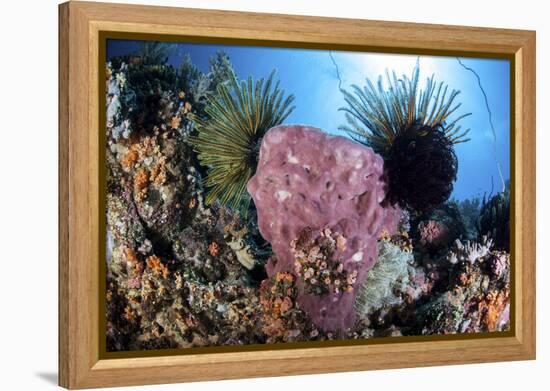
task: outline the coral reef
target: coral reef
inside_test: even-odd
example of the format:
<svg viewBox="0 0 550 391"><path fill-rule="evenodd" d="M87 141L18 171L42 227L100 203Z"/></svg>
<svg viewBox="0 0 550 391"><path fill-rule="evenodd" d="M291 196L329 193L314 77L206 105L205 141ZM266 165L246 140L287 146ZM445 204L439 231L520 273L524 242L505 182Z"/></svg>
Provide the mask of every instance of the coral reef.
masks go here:
<svg viewBox="0 0 550 391"><path fill-rule="evenodd" d="M162 64L167 62L168 58L175 48L175 45L170 43L153 41L142 41L136 55L140 60L143 64L149 65Z"/></svg>
<svg viewBox="0 0 550 391"><path fill-rule="evenodd" d="M298 307L296 303L297 290L295 282L295 277L289 273L276 273L274 276L263 281L260 287L260 302L262 306L263 314L261 322L262 324L262 329L266 336L266 343L285 342L294 342L304 340L309 340L316 337L322 338L319 332L312 324L304 313Z"/></svg>
<svg viewBox="0 0 550 391"><path fill-rule="evenodd" d="M317 129L301 126L280 126L271 129L264 137L260 151L260 159L256 173L247 186L258 211L258 222L262 236L271 243L276 256L267 264L267 273L271 276L278 272L294 271L302 256L301 252L307 252L318 245L311 243L297 250L296 244L303 244L304 229L321 232L330 241L345 243L335 254L332 249L325 251L316 261L330 263L329 277L333 277L339 268L354 276L358 284L352 286L349 292L325 288L322 296L310 293L303 278L297 280L298 292L297 301L319 327L326 330L344 330L352 325L354 317L353 305L357 289L376 260L376 240L384 229L391 233L395 231L400 215L399 210L381 205L385 195L385 184L383 180L383 160L370 149L342 137L331 137ZM306 258L315 258L318 254L307 254ZM316 233L309 241L315 242Z"/></svg>
<svg viewBox="0 0 550 391"><path fill-rule="evenodd" d="M370 271L359 292L355 306L358 313L358 319L350 335L365 338L384 336L470 333L509 330L510 286L510 272L509 253L493 250L491 241L487 239L481 242L468 242L464 245L458 240L452 249L441 255L437 253L421 255L415 251L411 252L413 245L403 246L404 239L401 233L391 236L386 236L379 241L378 262Z"/></svg>
<svg viewBox="0 0 550 391"><path fill-rule="evenodd" d="M260 320L257 281L252 269L264 265L268 255L261 252L256 228L225 208L215 205L208 207L204 203L201 177L192 148L187 142L191 121L186 115L193 110L189 95L183 91L159 90L160 100L155 114L149 113L148 126L142 126L140 116L134 116L126 105L134 105L134 101L120 98L116 119L129 123L132 132L126 135L114 134L111 121L106 123L108 172L107 183L107 283L106 302L108 325L107 350L126 350L202 346L264 342L264 334L255 327ZM124 79L124 92L138 89L122 75L152 72L151 67L161 74L171 67L139 64L121 65L118 71L109 66L107 85L118 85Z"/></svg>
<svg viewBox="0 0 550 391"><path fill-rule="evenodd" d="M491 252L491 256L488 261L490 271L494 277L499 278L503 276L504 274L508 272L509 268L509 254L505 252L497 251Z"/></svg>
<svg viewBox="0 0 550 391"><path fill-rule="evenodd" d="M123 251L123 255L114 257L111 267L111 277L108 281L107 304L108 328L108 349L113 350L126 350L221 345L238 343L255 343L264 337L258 334L256 326L260 316L257 312L258 300L252 289L236 284L228 284L221 282L206 285L198 283L186 272L169 270L170 263L154 255L146 257L138 256L130 251ZM123 271L119 274L115 273L115 264ZM124 334L124 338L119 337L120 332Z"/></svg>
<svg viewBox="0 0 550 391"><path fill-rule="evenodd" d="M471 240L475 240L478 236L478 232L477 228L478 220L482 203L481 199L478 197L473 197L473 198L460 201L454 200L450 200L450 205L454 204L458 209L458 211L464 223L466 231L466 239Z"/></svg>
<svg viewBox="0 0 550 391"><path fill-rule="evenodd" d="M121 351L315 341L437 334L492 332L510 329L509 190L487 200L446 201L456 173L453 145L466 139L450 115L455 109L456 90L445 96L446 87L429 79L424 92L418 90L418 68L411 79L390 79L390 90L372 84L347 95L349 130L358 142L305 126L279 126L293 109L272 75L264 79L239 81L227 54L219 52L211 56L203 72L186 54L178 67L167 62L178 56L172 44L143 42L134 53L110 59L106 66L106 276L105 306L107 351Z"/></svg>
<svg viewBox="0 0 550 391"><path fill-rule="evenodd" d="M510 191L508 189L497 194L487 201L484 201L481 207L478 223L478 231L480 236L489 235L495 243L495 247L502 250L509 251L510 249Z"/></svg>
<svg viewBox="0 0 550 391"><path fill-rule="evenodd" d="M491 251L492 243L490 239L480 243L468 243L464 245L457 240L455 249L450 252L447 258L454 265L450 272L450 282L453 289L449 289L419 308L418 313L422 334L470 332L488 332L505 330L509 324L510 287L509 264L509 255L501 252Z"/></svg>
<svg viewBox="0 0 550 391"><path fill-rule="evenodd" d="M307 293L320 296L327 294L338 294L342 292L352 292L357 276L357 269L350 271L345 269L344 265L341 261L342 254L345 250L347 241L342 234L333 235L330 229L326 228L321 231L314 232L311 228L307 227L300 233L299 237L290 243L291 250L295 258L294 269L295 274L299 276Z"/></svg>
<svg viewBox="0 0 550 391"><path fill-rule="evenodd" d="M132 131L130 120L126 117L131 110L127 108L133 101L135 97L134 92L127 88L127 76L128 68L126 64L122 64L118 70L115 77L113 77L114 70L110 62L108 63L106 69L107 76L106 85L107 94L106 99L106 127L112 137L117 140L121 137L128 138ZM123 108L127 109L123 112Z"/></svg>
<svg viewBox="0 0 550 391"><path fill-rule="evenodd" d="M455 250L449 253L447 259L451 264L455 264L459 262L468 262L472 264L479 259L485 257L490 251L493 245L492 240L485 237L481 243L467 241L465 244L461 243L458 239L455 242Z"/></svg>

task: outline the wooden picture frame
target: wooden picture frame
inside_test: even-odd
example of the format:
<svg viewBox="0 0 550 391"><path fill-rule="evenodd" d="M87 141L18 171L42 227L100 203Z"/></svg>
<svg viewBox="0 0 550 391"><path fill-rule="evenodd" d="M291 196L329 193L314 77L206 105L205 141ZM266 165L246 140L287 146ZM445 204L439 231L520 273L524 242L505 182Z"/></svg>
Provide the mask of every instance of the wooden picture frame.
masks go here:
<svg viewBox="0 0 550 391"><path fill-rule="evenodd" d="M535 32L530 31L281 15L70 1L59 6L59 385L72 389L82 388L289 375L531 359L535 357ZM484 57L502 57L511 59L513 120L512 189L514 194L512 208L513 291L516 297L511 316L515 319L512 333L499 337L400 340L396 342L338 346L285 348L267 350L125 358L103 358L100 353L100 282L98 260L102 243L99 227L104 221L100 216L99 176L102 145L98 139L100 102L98 90L100 37L104 31L187 37L206 41L218 40L298 47L329 48L352 48L356 50L381 50L385 52L427 54L461 54Z"/></svg>

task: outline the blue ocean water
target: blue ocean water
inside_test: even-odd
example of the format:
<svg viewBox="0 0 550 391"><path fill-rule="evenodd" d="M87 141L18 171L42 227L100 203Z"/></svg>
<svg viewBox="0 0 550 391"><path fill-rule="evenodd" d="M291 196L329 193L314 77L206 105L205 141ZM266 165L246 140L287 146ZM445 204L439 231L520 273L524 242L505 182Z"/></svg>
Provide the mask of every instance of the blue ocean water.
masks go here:
<svg viewBox="0 0 550 391"><path fill-rule="evenodd" d="M205 72L209 71L209 57L222 50L228 54L239 78L245 78L250 75L255 79L266 77L275 69L276 75L286 93L294 95L296 109L285 122L311 125L322 129L332 134L345 135L337 128L345 123L344 113L337 109L346 105L339 88L349 89L352 84L365 85L366 77L375 80L387 70L410 76L417 61L421 68L421 88L425 79L433 75L437 81L444 81L450 88L462 91L456 100L463 104L455 114L473 113L461 121L462 129L470 128L470 142L456 145L456 151L459 162L458 174L452 197L461 200L497 192L502 188L498 164L501 168L502 180L507 181L510 177L510 61L499 59L461 58L462 66L456 57L402 55L375 53L332 51L303 49L174 43L168 62L179 67L185 55L189 54L193 63ZM107 40L107 58L132 53L139 48L139 42L127 40ZM483 91L485 92L494 128L493 133ZM465 69L463 64L475 71L480 78L482 90L474 73Z"/></svg>

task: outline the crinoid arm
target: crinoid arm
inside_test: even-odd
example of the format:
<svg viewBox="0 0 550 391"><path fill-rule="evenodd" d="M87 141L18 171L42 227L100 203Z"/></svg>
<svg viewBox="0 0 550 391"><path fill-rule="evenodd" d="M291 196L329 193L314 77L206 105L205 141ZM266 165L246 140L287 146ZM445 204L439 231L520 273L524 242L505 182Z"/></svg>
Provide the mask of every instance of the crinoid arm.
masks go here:
<svg viewBox="0 0 550 391"><path fill-rule="evenodd" d="M353 85L350 91L342 90L347 106L339 109L346 113L347 124L340 127L356 140L367 144L380 153L389 148L392 142L397 135L414 125L431 127L442 126L445 134L453 144L466 142L469 129L463 131L459 125L460 120L472 114L470 113L463 114L449 121L451 117L460 107L462 103L456 103L456 98L460 94L460 90L452 90L449 94L449 87L443 82L436 83L433 75L427 79L424 89L419 89L419 80L420 68L417 63L411 78L404 75L399 79L395 72L386 72L385 83L383 77L379 76L377 83L367 78L365 87Z"/></svg>
<svg viewBox="0 0 550 391"><path fill-rule="evenodd" d="M425 211L447 200L452 191L457 172L458 164L453 145L468 141L469 129L463 130L459 124L462 119L470 115L470 113L454 116L462 104L457 102L458 90L452 90L443 82L437 83L433 76L427 79L423 89L419 87L420 68L417 62L411 78L404 75L400 78L393 72L386 72L385 80L381 75L376 83L367 78L365 87L353 85L350 91L342 90L347 106L339 109L344 112L347 124L339 127L357 141L371 147L385 159L389 186L388 197L389 201L413 210Z"/></svg>
<svg viewBox="0 0 550 391"><path fill-rule="evenodd" d="M238 81L234 73L227 82L218 85L216 93L208 96L205 112L206 118L195 118L198 134L189 138L198 154L198 160L209 170L204 182L208 190L206 200L209 205L217 199L224 205L236 210L247 211L250 199L246 191L246 184L255 171L258 159L259 148L262 139L267 130L282 123L295 108L291 105L294 99L293 94L285 97L279 83L273 81L274 70L267 79L261 79L255 82L250 76L247 80Z"/></svg>

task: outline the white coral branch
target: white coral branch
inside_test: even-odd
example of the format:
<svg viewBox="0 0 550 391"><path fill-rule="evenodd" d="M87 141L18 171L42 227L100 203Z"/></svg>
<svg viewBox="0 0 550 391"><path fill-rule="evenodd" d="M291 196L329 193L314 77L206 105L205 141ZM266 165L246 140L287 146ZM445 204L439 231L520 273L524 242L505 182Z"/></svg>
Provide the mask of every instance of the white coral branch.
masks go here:
<svg viewBox="0 0 550 391"><path fill-rule="evenodd" d="M477 261L481 262L485 256L489 254L493 246L493 240L484 236L483 237L481 243L470 241L466 241L464 245L458 238L455 242L455 249L448 254L447 259L451 264L455 264L459 262L469 262L471 265Z"/></svg>

